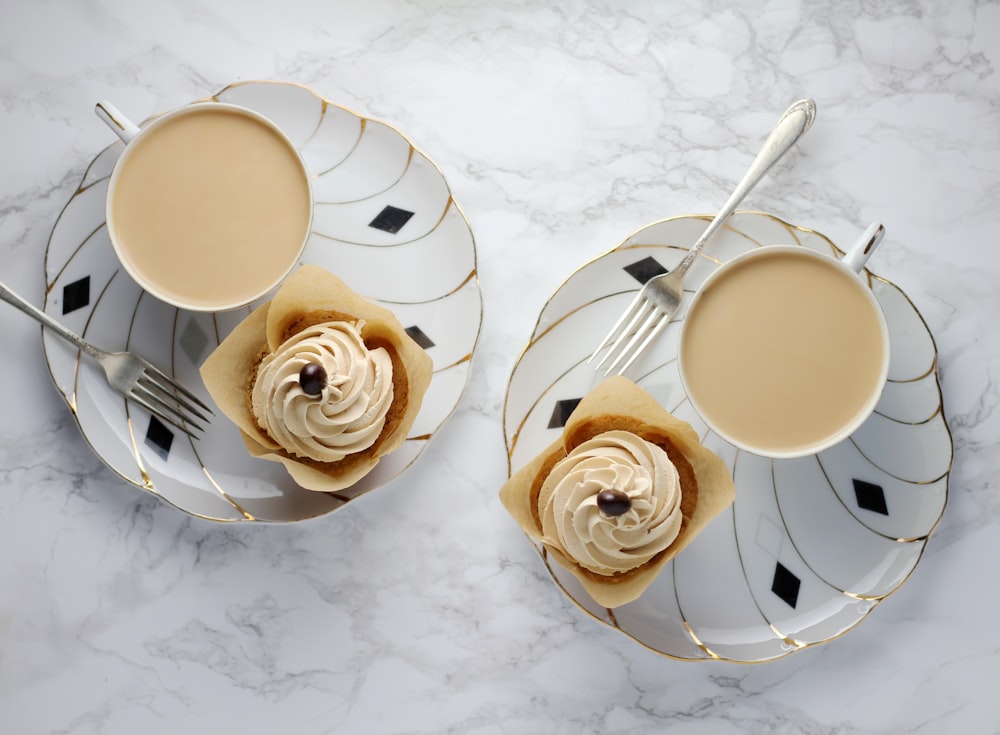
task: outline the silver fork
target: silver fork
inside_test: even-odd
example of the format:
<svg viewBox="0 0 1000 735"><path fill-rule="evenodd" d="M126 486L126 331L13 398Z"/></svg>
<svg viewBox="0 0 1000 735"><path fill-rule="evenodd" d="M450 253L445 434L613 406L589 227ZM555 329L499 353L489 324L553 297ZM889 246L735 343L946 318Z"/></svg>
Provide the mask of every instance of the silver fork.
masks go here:
<svg viewBox="0 0 1000 735"><path fill-rule="evenodd" d="M193 438L198 438L195 432L204 431L204 426L198 421L207 422L211 420L205 415L214 413L196 396L146 360L130 352L108 352L92 345L27 301L0 281L0 298L32 317L59 336L72 343L101 366L109 384L115 391L138 404L160 420L168 423Z"/></svg>
<svg viewBox="0 0 1000 735"><path fill-rule="evenodd" d="M587 364L592 363L603 351L604 355L594 367L597 371L610 360L604 375L623 374L671 320L681 301L683 278L703 247L728 219L745 197L756 185L770 168L785 154L811 125L815 117L816 107L812 99L804 99L794 103L784 112L751 165L729 198L679 264L669 272L648 280L588 360Z"/></svg>

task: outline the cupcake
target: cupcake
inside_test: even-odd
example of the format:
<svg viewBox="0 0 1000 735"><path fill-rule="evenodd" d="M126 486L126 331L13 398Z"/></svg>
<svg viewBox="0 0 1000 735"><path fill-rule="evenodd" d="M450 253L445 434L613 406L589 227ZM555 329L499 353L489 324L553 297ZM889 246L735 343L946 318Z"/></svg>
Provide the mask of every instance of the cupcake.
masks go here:
<svg viewBox="0 0 1000 735"><path fill-rule="evenodd" d="M203 382L223 413L239 427L248 450L253 456L282 463L299 486L312 490L333 492L351 486L372 470L381 458L401 445L413 424L432 375L432 359L411 339L393 313L359 296L334 275L316 266L305 265L283 283L271 301L252 312L212 353L201 368Z"/></svg>
<svg viewBox="0 0 1000 735"><path fill-rule="evenodd" d="M712 519L734 501L733 479L723 460L702 445L690 425L672 416L646 391L624 377L607 378L584 397L567 422L561 437L508 480L499 492L502 503L528 536L540 544L546 554L575 575L596 602L611 609L637 599L659 573Z"/></svg>

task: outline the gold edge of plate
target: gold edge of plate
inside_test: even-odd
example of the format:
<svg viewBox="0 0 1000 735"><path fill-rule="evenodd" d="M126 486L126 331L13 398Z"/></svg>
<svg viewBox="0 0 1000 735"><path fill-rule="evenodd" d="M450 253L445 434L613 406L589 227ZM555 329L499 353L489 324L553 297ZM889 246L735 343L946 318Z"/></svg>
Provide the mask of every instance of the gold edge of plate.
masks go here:
<svg viewBox="0 0 1000 735"><path fill-rule="evenodd" d="M254 516L244 508L225 491L211 473L209 469L202 460L196 449L194 449L194 453L205 477L210 484L217 492L222 497L232 505L234 509L243 516L243 520L256 523L259 519ZM194 440L188 436L189 441L194 445Z"/></svg>
<svg viewBox="0 0 1000 735"><path fill-rule="evenodd" d="M878 597L869 597L843 591L846 596L869 601L873 603L853 624L837 634L828 638L790 649L784 656L801 649L823 644L835 640L848 633L870 614L880 601L889 597L901 588L915 571L926 549L926 544L943 517L948 498L949 488L949 478L954 457L954 446L949 425L944 421L950 445L952 457L947 471L940 477L931 482L936 482L945 479L945 498L939 518L927 535L920 540L924 541L914 563L908 572L892 590ZM707 216L691 215L679 215L650 223L634 231L617 245L593 258L589 259L572 272L560 283L542 306L532 331L533 336L518 354L510 374L512 378L517 367L535 343L534 334L537 330L546 309L551 303L556 294L581 270L617 250L644 229L662 223L694 216L703 219ZM511 457L524 424L540 398L532 406L521 420L517 433L511 438L509 431L508 409L510 400L511 379L509 377L505 392L502 413L502 429L507 449L508 477L512 472ZM762 216L777 222L786 228L799 245L803 244L796 233L813 235L826 242L834 253L843 253L827 236L820 232L809 228L793 225L774 215L756 210L740 210L741 213ZM934 354L932 371L928 371L924 377L931 372L937 372L938 350L933 336L926 322L907 294L894 283L883 277L873 274L865 269L869 277L883 282L896 288L907 300L921 321L931 341ZM615 624L614 627L644 647L656 653L679 660L702 660L675 657L652 648ZM580 605L553 576L554 580L569 600L590 616L599 619ZM699 641L685 618L683 622L694 641ZM768 659L760 661L747 661L731 660L735 663L762 663L776 659ZM710 656L717 656L700 642L698 645ZM939 411L944 419L943 395ZM940 381L937 381L939 394L941 393ZM543 559L548 568L549 563L543 554ZM551 389L551 385L545 388L544 393ZM872 461L861 452L867 461ZM833 589L839 589L835 586L828 585ZM898 541L906 541L906 539L894 539ZM796 553L801 556L796 547ZM824 579L816 574L818 579ZM815 575L815 570L810 569Z"/></svg>
<svg viewBox="0 0 1000 735"><path fill-rule="evenodd" d="M939 353L934 336L923 316L907 293L899 286L887 278L869 272L870 281L883 283L899 292L903 297L916 315L924 329L930 341L932 353L930 365L923 373L915 377L903 380L897 380L891 381L900 383L920 381L932 374L937 374L939 367Z"/></svg>
<svg viewBox="0 0 1000 735"><path fill-rule="evenodd" d="M791 647L787 654L835 641L857 627L874 609L881 601L889 597L901 588L917 568L926 548L926 544L921 544L916 559L907 574L889 591L881 595L867 595L846 590L832 584L822 576L809 564L788 532L789 528L784 519L776 492L776 483L773 476L775 463L771 460L772 488L775 492L775 502L789 541L799 559L820 582L847 598L870 603L852 623L834 635L814 641L801 641L786 634L770 621L760 608L750 585L739 544L739 537L735 531L735 512L733 513L734 523L734 534L737 540L737 549L740 565L747 583L747 588L761 616L773 632L787 645ZM902 539L893 538L871 531L892 541L902 541ZM767 662L775 659L765 659L760 662ZM862 524L867 530L872 530Z"/></svg>
<svg viewBox="0 0 1000 735"><path fill-rule="evenodd" d="M354 151L369 120L383 126L399 135L409 146L407 169L415 154L419 154L436 171L444 185L447 193L447 199L444 210L434 228L420 237L422 238L432 233L440 224L450 207L454 206L462 220L468 233L473 260L473 269L460 286L450 293L455 293L471 281L475 281L478 289L478 251L474 233L467 215L455 199L450 185L437 163L412 142L412 140L397 127L387 122L366 117L343 105L331 102L306 85L295 82L272 80L242 80L227 85L214 94L193 100L191 104L200 102L219 101L221 96L227 91L236 87L252 84L271 84L303 88L321 101L321 118L317 125L317 131L327 110L331 107L341 109L357 118L360 122L358 137L350 151ZM69 408L82 437L95 455L99 457L112 472L134 486L147 490L171 506L193 517L216 522L237 522L248 519L260 521L241 508L222 490L222 494L244 518L218 518L202 514L180 506L158 493L142 468L141 461L137 462L140 470L147 478L148 486L137 482L123 474L106 462L87 437L81 424L74 396L68 396L58 389L56 378L52 371L51 363L46 358L46 365L53 383ZM62 209L48 238L43 265L43 278L47 272L52 237L63 214L80 192L90 188L96 181L83 188L82 184L94 163L96 156L86 168L80 184ZM482 330L483 316L483 303L480 297L479 320L470 354L458 361L455 365L470 361L478 345ZM455 404L439 424L439 429L454 414L468 386L468 378ZM418 454L390 479L394 479L411 466L419 456ZM138 451L134 434L132 438L134 456L138 458ZM47 297L51 287L45 276ZM161 113L154 113L147 120L157 118ZM309 518L324 515L331 511L325 511ZM130 422L129 429L130 435L132 431ZM216 333L219 325L215 323ZM126 411L128 414L128 406L126 401ZM105 148L98 155L104 153ZM306 518L295 520L308 520ZM218 490L217 484L213 483Z"/></svg>
<svg viewBox="0 0 1000 735"><path fill-rule="evenodd" d="M103 465L116 476L132 486L155 495L155 490L146 483L136 481L105 461L83 428L78 411L77 398L79 375L82 362L82 354L78 349L73 370L74 384L72 395L67 395L60 389L55 375L52 370L52 365L48 358L44 335L44 327L40 327L41 341L46 364L50 377L57 392L64 400L77 427L78 433L94 456L101 460ZM106 284L100 295L102 295L108 284ZM131 435L131 427L129 426L128 430ZM143 474L141 468L139 474ZM89 325L89 316L87 321Z"/></svg>
<svg viewBox="0 0 1000 735"><path fill-rule="evenodd" d="M919 382L933 375L937 376L939 372L938 355L935 353L932 359L931 364L923 373L911 378L899 379L888 378L886 382L897 384L902 384ZM940 381L936 381L938 384L940 394Z"/></svg>
<svg viewBox="0 0 1000 735"><path fill-rule="evenodd" d="M832 583L816 570L809 562L792 536L790 527L785 520L777 492L777 484L774 477L774 463L772 459L772 489L774 493L775 503L788 539L799 558L815 576L833 589L847 596L859 599L879 601L888 597L901 587L917 567L926 547L926 542L940 521L940 516L931 530L924 536L917 539L914 543L919 544L918 552L910 569L904 577L887 592L876 595L856 592L841 587ZM899 538L877 532L858 521L859 525L879 538L893 542L900 543ZM827 478L817 455L813 455L825 478ZM827 480L830 489L836 497L836 492ZM901 543L908 543L904 539Z"/></svg>
<svg viewBox="0 0 1000 735"><path fill-rule="evenodd" d="M617 631L651 652L668 659L685 662L698 662L721 658L712 654L705 649L708 657L704 658L690 658L668 653L652 647L637 638L623 628L611 624L586 608L568 591L552 571L551 562L544 548L537 545L525 536L529 543L541 559L551 579L564 596L584 614L602 624ZM746 663L736 660L735 663Z"/></svg>

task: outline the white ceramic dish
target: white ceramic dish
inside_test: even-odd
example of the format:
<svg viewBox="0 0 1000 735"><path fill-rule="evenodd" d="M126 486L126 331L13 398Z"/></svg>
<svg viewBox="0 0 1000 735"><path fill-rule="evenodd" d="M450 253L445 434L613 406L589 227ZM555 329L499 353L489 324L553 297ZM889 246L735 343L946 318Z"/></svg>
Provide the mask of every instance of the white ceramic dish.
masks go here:
<svg viewBox="0 0 1000 735"><path fill-rule="evenodd" d="M78 351L50 335L43 334L44 353L55 385L71 409L88 444L118 475L188 513L209 520L292 522L323 515L395 478L416 460L432 436L452 414L465 389L482 322L482 304L472 232L439 169L398 130L331 103L301 85L277 82L249 82L230 85L208 100L242 105L263 114L280 126L297 147L312 175L315 205L312 232L301 261L326 266L361 294L391 309L435 361L432 382L408 441L356 486L336 494L309 492L294 485L279 464L250 458L236 428L219 412L202 439L195 441L168 430L110 390L96 366L80 361ZM168 371L208 401L197 370L204 358L255 306L212 314L178 310L146 294L119 266L105 228L105 199L110 173L124 146L118 141L97 155L54 226L46 256L46 312L97 345L114 350L132 349Z"/></svg>
<svg viewBox="0 0 1000 735"><path fill-rule="evenodd" d="M953 443L943 414L935 344L922 318L905 294L891 282L866 272L889 326L892 353L888 384L875 412L850 438L816 456L775 461L742 452L711 433L691 408L681 387L676 362L679 321L673 322L628 373L670 411L691 423L705 442L733 469L737 500L662 572L650 588L635 602L612 610L597 606L571 574L546 558L546 564L559 588L588 613L653 650L681 660L767 661L837 637L851 629L910 576L945 509ZM645 280L676 265L707 224L707 216L681 216L646 226L609 252L574 272L543 307L529 343L513 368L504 405L504 434L512 473L556 439L566 416L597 379L585 360ZM789 243L827 252L841 253L825 236L762 213L738 212L710 244L688 274L685 285L690 294L722 262L763 244ZM689 299L685 299L676 319L683 320Z"/></svg>

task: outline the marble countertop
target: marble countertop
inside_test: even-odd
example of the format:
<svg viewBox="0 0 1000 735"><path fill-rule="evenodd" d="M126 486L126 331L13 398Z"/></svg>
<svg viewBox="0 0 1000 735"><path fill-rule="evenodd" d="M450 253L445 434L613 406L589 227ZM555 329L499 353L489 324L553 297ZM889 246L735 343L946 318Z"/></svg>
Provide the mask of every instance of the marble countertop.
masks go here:
<svg viewBox="0 0 1000 735"><path fill-rule="evenodd" d="M341 105L399 127L440 167L475 231L485 316L469 386L453 418L404 477L331 515L299 525L217 524L192 518L122 481L92 453L48 376L36 323L0 306L5 348L0 353L0 726L5 733L295 732L300 733L658 733L670 724L706 732L995 732L1000 714L994 683L1000 679L1000 592L991 565L1000 554L998 391L1000 289L1000 5L994 2L662 2L583 3L325 2L91 2L7 0L0 24L0 279L36 303L44 302L43 265L49 233L89 162L110 141L92 106L106 97L139 118L210 94L237 80L274 79L299 82ZM508 473L500 421L507 379L545 300L572 271L650 221L685 213L712 213L728 195L781 109L807 95L818 102L817 123L745 203L846 243L873 219L884 222L889 233L872 269L898 283L921 312L937 342L945 412L955 445L947 510L911 578L846 636L763 665L676 661L656 654L589 617L561 594L496 496Z"/></svg>

